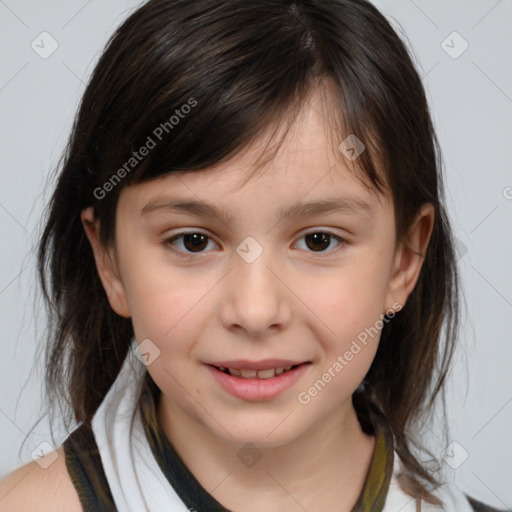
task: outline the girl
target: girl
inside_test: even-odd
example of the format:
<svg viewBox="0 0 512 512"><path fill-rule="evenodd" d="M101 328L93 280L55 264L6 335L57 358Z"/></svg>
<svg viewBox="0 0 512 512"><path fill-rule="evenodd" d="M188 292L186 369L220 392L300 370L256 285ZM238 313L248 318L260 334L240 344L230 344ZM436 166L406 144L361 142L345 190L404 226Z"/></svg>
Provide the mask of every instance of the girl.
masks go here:
<svg viewBox="0 0 512 512"><path fill-rule="evenodd" d="M69 435L39 472L33 464L10 475L2 484L5 510L106 511L370 511L493 510L448 483L433 455L419 443L419 426L443 392L456 341L458 286L452 237L443 202L439 152L422 84L403 43L383 16L366 0L258 0L151 0L132 14L113 35L85 91L47 216L39 250L39 273L51 320L47 353L47 387L54 404L69 404ZM21 471L28 475L23 492L13 486ZM429 464L420 458L421 450L433 457Z"/></svg>

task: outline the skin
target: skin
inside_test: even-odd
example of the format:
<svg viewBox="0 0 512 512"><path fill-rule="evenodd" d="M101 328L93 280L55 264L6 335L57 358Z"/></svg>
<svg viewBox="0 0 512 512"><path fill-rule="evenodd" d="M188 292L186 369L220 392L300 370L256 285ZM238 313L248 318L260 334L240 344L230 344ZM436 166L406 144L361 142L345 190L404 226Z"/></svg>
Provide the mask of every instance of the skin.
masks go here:
<svg viewBox="0 0 512 512"><path fill-rule="evenodd" d="M148 182L127 186L121 192L117 209L115 246L103 247L98 240L99 225L90 207L82 212L82 221L95 255L97 268L112 307L119 315L132 318L137 342L149 338L160 350L160 355L147 368L162 393L157 416L165 434L203 487L232 511L351 510L363 486L374 449L374 438L363 433L350 398L366 374L378 348L379 336L375 336L306 406L297 401L298 392L306 391L351 345L353 339L398 304L402 308L416 283L432 229L434 215L432 205L424 205L411 227L407 245L395 245L394 209L390 194L378 195L354 177L350 162L337 150L327 135L323 112L328 107L319 93L312 93L275 158L264 167L263 171L240 188L240 184L262 148L263 139L227 162L202 172L174 174ZM235 358L249 359L280 358L311 362L297 384L272 400L256 402L237 399L218 386L203 362ZM299 218L279 218L278 210L301 201L330 197L349 197L368 202L372 212L360 213L340 211ZM152 200L187 198L209 202L226 209L233 218L229 221L161 211L142 216L139 211ZM202 253L193 253L182 238L169 243L170 236L189 231L208 234ZM247 263L235 250L248 235L254 238L264 251L253 263ZM255 444L263 455L256 465L248 469L239 460L236 452L248 442ZM347 240L342 246L333 236L321 253L304 235L326 231Z"/></svg>
<svg viewBox="0 0 512 512"><path fill-rule="evenodd" d="M39 512L44 509L54 512L82 512L82 507L77 492L67 471L63 445L47 455L55 460L49 465L40 465L36 460L26 464L11 473L0 481L0 511L17 512Z"/></svg>

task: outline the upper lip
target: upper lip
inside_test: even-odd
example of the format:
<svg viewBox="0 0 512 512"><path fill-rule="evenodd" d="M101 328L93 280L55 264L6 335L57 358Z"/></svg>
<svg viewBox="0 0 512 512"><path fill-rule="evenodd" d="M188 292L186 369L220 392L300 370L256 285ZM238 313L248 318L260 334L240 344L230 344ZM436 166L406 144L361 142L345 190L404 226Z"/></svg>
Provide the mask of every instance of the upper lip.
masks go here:
<svg viewBox="0 0 512 512"><path fill-rule="evenodd" d="M280 359L267 359L259 361L239 360L216 361L207 363L206 364L218 367L222 367L236 369L264 370L268 369L281 368L298 365L303 363L307 363L307 361L299 361Z"/></svg>

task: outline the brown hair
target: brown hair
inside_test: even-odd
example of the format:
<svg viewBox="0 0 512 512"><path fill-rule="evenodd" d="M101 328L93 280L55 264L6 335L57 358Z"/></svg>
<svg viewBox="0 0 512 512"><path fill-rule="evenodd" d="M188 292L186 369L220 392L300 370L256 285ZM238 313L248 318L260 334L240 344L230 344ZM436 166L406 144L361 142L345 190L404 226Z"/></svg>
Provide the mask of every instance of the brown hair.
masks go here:
<svg viewBox="0 0 512 512"><path fill-rule="evenodd" d="M89 423L119 372L133 336L132 320L119 317L111 308L97 272L93 256L80 219L81 210L92 205L101 225L102 243L113 244L117 201L122 187L177 171L195 172L227 160L272 126L291 120L305 102L312 87L328 85L335 105L338 142L353 133L368 147L354 163L362 178L382 192L385 180L392 195L396 214L397 243L404 240L413 218L423 203L431 203L435 209L435 224L418 283L402 310L384 325L377 354L354 399L373 402L384 413L395 436L397 453L403 462L406 492L439 504L428 488L440 484L414 456L412 449L425 450L415 435L419 422L431 411L436 397L444 397L444 386L455 346L458 320L458 283L452 237L442 198L441 158L422 83L405 46L383 15L366 0L223 0L151 0L131 14L113 34L88 83L59 170L55 191L47 209L38 256L38 271L49 317L45 355L47 396L52 407L63 403L75 421ZM134 151L149 143L149 136L156 144L142 160L130 161Z"/></svg>

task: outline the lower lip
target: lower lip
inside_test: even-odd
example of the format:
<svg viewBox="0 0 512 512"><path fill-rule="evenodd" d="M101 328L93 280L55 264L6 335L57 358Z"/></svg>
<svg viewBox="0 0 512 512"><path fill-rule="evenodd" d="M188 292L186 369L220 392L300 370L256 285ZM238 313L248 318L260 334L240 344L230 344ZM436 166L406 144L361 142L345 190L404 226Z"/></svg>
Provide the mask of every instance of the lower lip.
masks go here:
<svg viewBox="0 0 512 512"><path fill-rule="evenodd" d="M241 399L249 401L254 401L269 400L277 396L291 387L302 377L307 370L309 363L304 363L278 376L267 379L236 377L223 372L210 365L207 366L213 376L225 391Z"/></svg>

